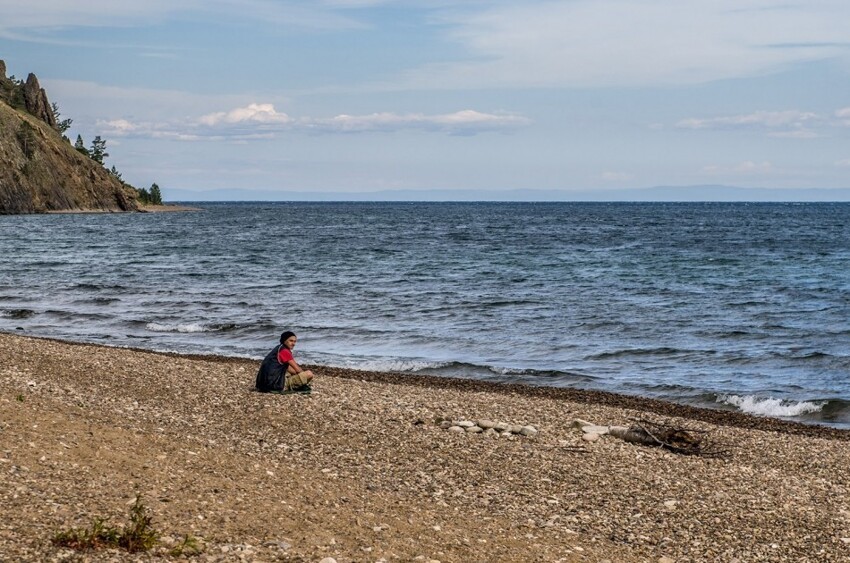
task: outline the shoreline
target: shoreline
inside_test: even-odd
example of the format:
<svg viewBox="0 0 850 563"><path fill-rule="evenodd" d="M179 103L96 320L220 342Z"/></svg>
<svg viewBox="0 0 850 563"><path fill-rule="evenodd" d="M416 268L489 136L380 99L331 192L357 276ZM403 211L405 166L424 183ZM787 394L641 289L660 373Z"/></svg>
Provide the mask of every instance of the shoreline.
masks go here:
<svg viewBox="0 0 850 563"><path fill-rule="evenodd" d="M136 211L128 211L117 209L82 209L50 210L46 211L42 214L48 215L77 214L102 214L125 213L159 213L182 212L189 212L202 211L201 208L187 206L175 204L165 204L163 205L152 205L140 206Z"/></svg>
<svg viewBox="0 0 850 563"><path fill-rule="evenodd" d="M335 377L388 384L453 389L471 392L484 392L510 396L517 395L629 409L723 426L775 432L845 441L850 441L850 429L751 414L737 411L701 407L637 395L629 395L608 391L590 390L567 387L555 387L539 386L516 383L502 383L456 377L362 370L327 366L315 364L304 364L305 367ZM243 365L255 363L258 368L261 359L249 359L244 357L162 351L130 346L112 346L104 344L73 341L50 337L23 335L7 331L0 331L0 335L4 334L48 341L75 346L91 346L109 349L127 350L173 358Z"/></svg>
<svg viewBox="0 0 850 563"><path fill-rule="evenodd" d="M316 562L331 556L338 563L387 561L616 563L727 561L839 562L850 557L850 445L843 431L786 423L762 429L763 420L724 416L719 425L675 416L675 405L599 393L318 367L312 396L263 394L252 391L258 360L149 351L0 333L0 535L0 559L14 561L183 561L174 551L189 537L201 553L189 560L213 562L250 561ZM701 428L731 452L722 458L677 455L662 449L631 444L608 435L589 440L572 425L577 418L604 425L625 424L637 418L662 418L672 424ZM58 532L89 526L95 517L122 526L138 494L161 538L150 553L130 554L116 549L79 553L50 543ZM534 426L536 435L502 435L443 430L439 422L447 417L453 420L486 420Z"/></svg>

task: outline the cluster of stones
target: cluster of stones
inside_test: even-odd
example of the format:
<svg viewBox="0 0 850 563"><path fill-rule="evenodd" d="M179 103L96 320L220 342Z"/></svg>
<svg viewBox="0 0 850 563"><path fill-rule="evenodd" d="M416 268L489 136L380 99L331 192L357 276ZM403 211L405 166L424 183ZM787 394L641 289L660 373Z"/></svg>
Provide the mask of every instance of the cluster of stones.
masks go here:
<svg viewBox="0 0 850 563"><path fill-rule="evenodd" d="M622 439L629 430L629 428L622 426L609 426L597 425L581 419L576 419L572 421L571 426L582 431L582 440L589 442L594 442L600 439L604 435L609 434Z"/></svg>
<svg viewBox="0 0 850 563"><path fill-rule="evenodd" d="M532 425L518 425L505 422L494 421L482 419L477 421L463 420L444 420L438 421L440 428L455 433L460 433L481 434L495 437L502 436L507 437L518 435L529 437L533 437L538 434L538 430Z"/></svg>

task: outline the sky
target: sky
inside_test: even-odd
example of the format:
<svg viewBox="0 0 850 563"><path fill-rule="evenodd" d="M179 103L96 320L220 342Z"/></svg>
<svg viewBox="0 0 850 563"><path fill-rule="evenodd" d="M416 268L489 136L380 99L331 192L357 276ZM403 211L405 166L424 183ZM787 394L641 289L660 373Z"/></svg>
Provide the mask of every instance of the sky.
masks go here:
<svg viewBox="0 0 850 563"><path fill-rule="evenodd" d="M143 2L119 0L0 0L0 58L19 79L33 71L64 118L73 118L70 139L106 138L107 162L138 188L158 182L166 199L270 199L285 199L289 193L337 194L410 190L425 194L467 189L483 195L561 190L601 193L659 186L734 186L762 189L779 199L792 190L850 188L850 3L845 0L571 0L553 1L451 0L147 0Z"/></svg>

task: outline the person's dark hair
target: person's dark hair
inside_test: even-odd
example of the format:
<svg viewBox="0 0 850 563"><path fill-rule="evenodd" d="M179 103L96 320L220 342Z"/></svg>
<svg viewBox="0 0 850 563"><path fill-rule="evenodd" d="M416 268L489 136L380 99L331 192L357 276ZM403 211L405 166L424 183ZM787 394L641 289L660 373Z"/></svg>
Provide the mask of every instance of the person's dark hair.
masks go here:
<svg viewBox="0 0 850 563"><path fill-rule="evenodd" d="M293 336L296 336L294 332L288 331L286 331L281 334L280 339L280 344L282 344L289 338Z"/></svg>

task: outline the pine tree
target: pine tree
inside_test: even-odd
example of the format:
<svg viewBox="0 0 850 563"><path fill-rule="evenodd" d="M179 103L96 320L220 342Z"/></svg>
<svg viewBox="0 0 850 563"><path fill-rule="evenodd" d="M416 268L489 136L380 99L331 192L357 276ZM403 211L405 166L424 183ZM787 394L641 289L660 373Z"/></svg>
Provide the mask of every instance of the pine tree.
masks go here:
<svg viewBox="0 0 850 563"><path fill-rule="evenodd" d="M162 205L162 200L161 191L159 187L156 183L152 183L150 190L150 202L155 205Z"/></svg>
<svg viewBox="0 0 850 563"><path fill-rule="evenodd" d="M85 147L82 137L78 134L74 147L77 151L87 156L89 155L89 151Z"/></svg>
<svg viewBox="0 0 850 563"><path fill-rule="evenodd" d="M90 149L89 154L92 159L102 165L104 159L110 155L106 151L106 140L102 139L99 135L94 138Z"/></svg>
<svg viewBox="0 0 850 563"><path fill-rule="evenodd" d="M60 116L61 116L58 105L57 103L53 102L51 106L54 117L57 124L57 127L60 133L65 133L70 127L74 120L70 119L60 120Z"/></svg>

